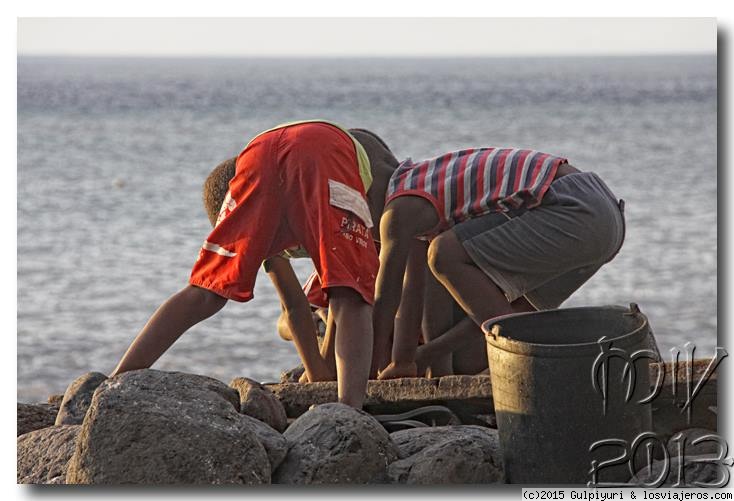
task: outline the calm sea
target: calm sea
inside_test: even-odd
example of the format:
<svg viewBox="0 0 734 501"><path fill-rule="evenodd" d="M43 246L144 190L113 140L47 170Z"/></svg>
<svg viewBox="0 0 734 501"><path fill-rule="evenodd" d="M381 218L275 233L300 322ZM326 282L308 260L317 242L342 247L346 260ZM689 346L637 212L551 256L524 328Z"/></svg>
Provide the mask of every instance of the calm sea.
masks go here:
<svg viewBox="0 0 734 501"><path fill-rule="evenodd" d="M422 158L469 146L508 146L533 148L565 156L574 166L599 173L618 197L627 200L628 237L620 254L571 298L566 306L638 303L648 316L663 351L687 341L695 342L698 356L709 356L716 344L717 272L717 115L716 60L714 56L494 59L335 59L323 60L18 58L18 401L38 401L63 390L77 375L92 370L108 373L156 307L184 285L209 226L201 201L201 185L212 166L238 152L253 134L282 122L304 118L327 118L347 126L372 128L386 140L398 157ZM271 381L298 362L295 348L274 334L279 305L267 277L259 277L254 300L245 304L230 302L222 312L185 334L154 367L211 375L226 382L237 375ZM305 278L312 268L309 260L296 263L298 275Z"/></svg>

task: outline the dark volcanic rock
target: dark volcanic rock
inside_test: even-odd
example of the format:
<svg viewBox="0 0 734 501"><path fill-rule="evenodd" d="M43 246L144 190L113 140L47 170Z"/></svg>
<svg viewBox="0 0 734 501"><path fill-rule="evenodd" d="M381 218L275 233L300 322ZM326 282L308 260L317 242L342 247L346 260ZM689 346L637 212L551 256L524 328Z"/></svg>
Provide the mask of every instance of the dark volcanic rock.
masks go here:
<svg viewBox="0 0 734 501"><path fill-rule="evenodd" d="M36 430L42 429L48 427L53 426L59 409L58 407L50 404L37 404L17 403L17 436Z"/></svg>
<svg viewBox="0 0 734 501"><path fill-rule="evenodd" d="M55 421L55 425L72 424L81 424L92 400L93 393L99 385L107 379L107 376L98 372L90 372L81 376L71 383L67 389L62 400L58 414Z"/></svg>
<svg viewBox="0 0 734 501"><path fill-rule="evenodd" d="M298 383L305 370L304 365L300 365L291 369L281 372L280 379L280 383Z"/></svg>
<svg viewBox="0 0 734 501"><path fill-rule="evenodd" d="M367 413L339 403L331 403L317 406L307 412L291 424L284 434L289 444L288 455L273 476L273 483L302 484L363 484L384 478L387 465L397 458L397 451L389 436L382 426Z"/></svg>
<svg viewBox="0 0 734 501"><path fill-rule="evenodd" d="M390 464L387 472L389 482L405 484L457 484L480 483L500 483L504 481L504 473L498 435L498 431L478 426L448 426L444 427L420 428L398 431L390 435L399 450L401 459Z"/></svg>
<svg viewBox="0 0 734 501"><path fill-rule="evenodd" d="M47 402L49 404L53 405L59 408L63 400L64 395L62 394L56 394L48 397Z"/></svg>
<svg viewBox="0 0 734 501"><path fill-rule="evenodd" d="M631 479L630 484L647 487L696 487L723 487L728 482L729 476L728 466L716 464L717 454L708 454L700 456L671 457L668 464L663 460L656 460L641 470ZM682 462L682 473L679 479L679 471ZM666 465L669 471L665 474Z"/></svg>
<svg viewBox="0 0 734 501"><path fill-rule="evenodd" d="M243 419L249 422L253 431L264 448L267 454L271 467L272 472L280 465L287 454L288 448L288 444L286 438L280 433L276 431L270 426L248 415L242 415Z"/></svg>
<svg viewBox="0 0 734 501"><path fill-rule="evenodd" d="M64 426L54 426L30 432L17 438L17 482L23 484L64 484L68 463L74 452L76 439L82 426L76 425L68 425Z"/></svg>
<svg viewBox="0 0 734 501"><path fill-rule="evenodd" d="M217 380L203 376L146 369L122 374L104 382L96 391L84 420L75 451L68 468L67 483L95 484L254 484L269 483L271 470L268 457L249 421L239 414L239 398L236 391Z"/></svg>
<svg viewBox="0 0 734 501"><path fill-rule="evenodd" d="M287 425L287 417L284 407L271 391L260 383L251 379L250 378L236 378L230 383L230 387L234 388L239 393L240 405L240 412L255 418L269 425L279 432L283 432Z"/></svg>

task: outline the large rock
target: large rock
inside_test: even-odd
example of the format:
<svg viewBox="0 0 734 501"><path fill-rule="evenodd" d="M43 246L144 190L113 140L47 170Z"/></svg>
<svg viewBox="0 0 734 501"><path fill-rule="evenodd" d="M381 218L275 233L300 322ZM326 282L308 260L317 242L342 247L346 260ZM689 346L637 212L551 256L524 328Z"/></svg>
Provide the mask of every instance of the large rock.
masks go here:
<svg viewBox="0 0 734 501"><path fill-rule="evenodd" d="M288 455L273 476L274 483L297 484L362 484L384 478L388 464L397 458L397 451L388 434L376 420L366 413L343 404L333 403L316 406L291 424L284 434L289 444Z"/></svg>
<svg viewBox="0 0 734 501"><path fill-rule="evenodd" d="M85 418L67 474L67 483L94 484L260 484L269 482L271 473L268 457L249 421L239 413L239 397L236 391L217 380L203 376L146 369L122 374L106 381L97 389Z"/></svg>
<svg viewBox="0 0 734 501"><path fill-rule="evenodd" d="M17 437L29 432L53 426L59 409L59 407L51 404L39 404L17 403Z"/></svg>
<svg viewBox="0 0 734 501"><path fill-rule="evenodd" d="M420 428L392 432L391 437L399 450L401 459L390 464L387 471L388 481L392 483L409 484L449 484L500 483L505 480L497 431L479 426L448 426L444 427Z"/></svg>
<svg viewBox="0 0 734 501"><path fill-rule="evenodd" d="M298 383L301 377L305 371L305 367L303 365L299 365L295 367L288 370L282 371L280 377L280 383Z"/></svg>
<svg viewBox="0 0 734 501"><path fill-rule="evenodd" d="M53 405L59 408L63 400L64 395L62 394L53 394L55 395L50 395L47 400L47 403Z"/></svg>
<svg viewBox="0 0 734 501"><path fill-rule="evenodd" d="M243 419L249 422L253 431L265 450L271 466L271 472L275 471L285 458L288 451L288 442L284 436L265 423L247 415L242 415Z"/></svg>
<svg viewBox="0 0 734 501"><path fill-rule="evenodd" d="M55 425L72 424L81 424L92 400L93 393L99 385L107 379L107 376L98 372L90 372L81 376L71 383L67 389L62 400L58 414L55 421Z"/></svg>
<svg viewBox="0 0 734 501"><path fill-rule="evenodd" d="M17 438L17 482L21 484L65 484L68 463L75 450L75 443L81 427L77 425L69 425L65 426L54 426L30 432Z"/></svg>
<svg viewBox="0 0 734 501"><path fill-rule="evenodd" d="M260 383L251 379L242 377L233 379L229 386L233 388L239 393L240 403L240 412L253 417L269 425L279 432L283 432L287 426L287 417L284 407L271 391Z"/></svg>
<svg viewBox="0 0 734 501"><path fill-rule="evenodd" d="M668 464L668 471L664 481L661 477L665 474L666 462L662 460L656 460L641 470L630 480L630 484L647 487L724 487L729 479L729 466L715 464L718 454L707 454L702 456L683 456L681 469L681 458L675 456L671 458ZM682 473L679 478L679 469Z"/></svg>

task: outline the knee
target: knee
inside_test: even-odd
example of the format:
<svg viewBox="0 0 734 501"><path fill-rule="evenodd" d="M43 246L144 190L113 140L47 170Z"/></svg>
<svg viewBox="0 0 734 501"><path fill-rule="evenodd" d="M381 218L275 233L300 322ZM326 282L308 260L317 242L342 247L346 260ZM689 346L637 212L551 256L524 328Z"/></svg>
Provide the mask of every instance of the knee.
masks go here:
<svg viewBox="0 0 734 501"><path fill-rule="evenodd" d="M428 265L435 276L444 276L451 272L452 265L455 261L451 258L453 254L452 250L453 246L449 236L449 232L445 232L433 239L428 249L427 256Z"/></svg>
<svg viewBox="0 0 734 501"><path fill-rule="evenodd" d="M208 290L200 287L189 285L182 292L190 296L192 300L202 308L207 314L211 315L222 309L228 301L226 298Z"/></svg>

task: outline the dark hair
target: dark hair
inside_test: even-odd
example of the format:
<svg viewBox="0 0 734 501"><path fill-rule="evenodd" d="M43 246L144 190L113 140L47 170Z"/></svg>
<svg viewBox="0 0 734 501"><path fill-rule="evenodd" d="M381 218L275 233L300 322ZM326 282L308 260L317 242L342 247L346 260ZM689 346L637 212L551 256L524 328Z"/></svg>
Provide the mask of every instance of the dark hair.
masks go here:
<svg viewBox="0 0 734 501"><path fill-rule="evenodd" d="M381 138L375 133L369 130L361 128L353 128L349 129L350 134L351 133L356 132L360 132L366 134L370 136L380 143L383 147L389 151L391 151L390 149L383 139Z"/></svg>
<svg viewBox="0 0 734 501"><path fill-rule="evenodd" d="M380 163L389 167L394 170L399 162L383 139L370 130L359 128L353 128L348 130L362 145L367 153L371 163Z"/></svg>
<svg viewBox="0 0 734 501"><path fill-rule="evenodd" d="M213 169L205 181L203 187L203 199L205 210L213 227L216 222L224 200L225 196L229 189L229 183L235 174L236 156L222 162Z"/></svg>

